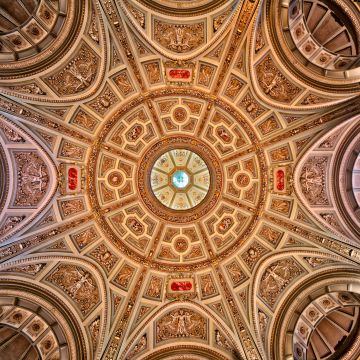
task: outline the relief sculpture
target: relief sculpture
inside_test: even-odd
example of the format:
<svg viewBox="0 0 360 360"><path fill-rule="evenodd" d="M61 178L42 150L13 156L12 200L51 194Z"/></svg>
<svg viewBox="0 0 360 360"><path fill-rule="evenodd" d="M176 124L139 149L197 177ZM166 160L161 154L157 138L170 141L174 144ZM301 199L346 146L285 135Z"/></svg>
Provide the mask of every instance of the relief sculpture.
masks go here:
<svg viewBox="0 0 360 360"><path fill-rule="evenodd" d="M204 340L208 339L207 338L207 323L206 319L199 314L190 309L183 308L174 310L167 314L159 320L156 324L156 342L158 343L166 340L182 338L196 338Z"/></svg>
<svg viewBox="0 0 360 360"><path fill-rule="evenodd" d="M32 152L15 152L15 158L18 174L18 181L15 201L14 205L18 206L33 207L38 205L46 193L49 183L49 172L47 167L44 162L39 156Z"/></svg>
<svg viewBox="0 0 360 360"><path fill-rule="evenodd" d="M84 269L79 266L68 264L61 264L56 268L54 272L47 277L47 281L48 281L62 289L78 306L82 314L85 315L89 313L99 300L98 288L94 277Z"/></svg>
<svg viewBox="0 0 360 360"><path fill-rule="evenodd" d="M0 228L0 236L4 236L11 232L17 225L25 219L25 216L11 216L7 218L4 223Z"/></svg>
<svg viewBox="0 0 360 360"><path fill-rule="evenodd" d="M161 45L169 50L179 53L185 53L194 50L200 46L205 42L205 27L204 23L186 24L174 24L163 22L159 20L154 20L154 37L157 42Z"/></svg>
<svg viewBox="0 0 360 360"><path fill-rule="evenodd" d="M291 103L297 96L301 91L301 89L293 84L282 74L268 54L256 67L256 72L259 83L264 93L274 100L285 103Z"/></svg>
<svg viewBox="0 0 360 360"><path fill-rule="evenodd" d="M324 157L310 157L301 169L300 178L301 189L304 195L311 205L325 205L329 204L329 200L327 196L326 189L326 171L328 162L328 158Z"/></svg>
<svg viewBox="0 0 360 360"><path fill-rule="evenodd" d="M99 59L97 55L85 45L82 45L77 55L60 71L52 75L45 79L47 83L54 91L60 95L73 95L88 89L93 82L97 74L99 63Z"/></svg>
<svg viewBox="0 0 360 360"><path fill-rule="evenodd" d="M279 296L286 288L291 282L295 278L304 273L304 271L293 258L288 258L277 261L268 267L263 275L261 279L260 288L260 294L267 304L268 304L272 307L276 302L279 298Z"/></svg>
<svg viewBox="0 0 360 360"><path fill-rule="evenodd" d="M297 354L292 337L296 335L295 302L307 309L302 297L318 301L310 292L318 286L330 287L316 293L324 295L334 283L352 284L360 254L348 222L341 218L347 207L335 208L343 193L334 194L342 180L336 151L347 151L345 137L360 113L360 82L352 79L351 66L359 65L359 51L349 67L316 73L314 64L292 61L291 52L301 55L290 40L294 32L290 22L292 9L304 10L306 4L333 3L334 8L357 0L291 0L286 7L283 2L269 0L264 9L258 1L214 0L28 0L0 1L0 117L0 359L4 347L1 329L8 324L16 336L33 325L29 318L14 322L20 313L8 311L10 300L26 315L26 303L37 299L35 316L52 313L61 315L48 327L42 329L22 357L28 359L29 352L39 346L39 356L45 360L76 359L128 360L261 359L307 358ZM33 42L28 31L15 24L14 37L1 27L15 19L2 16L7 4L18 4L30 17L22 23L29 31L34 18L40 31L48 31L41 42ZM357 167L351 173L360 195L360 154L353 156ZM300 46L306 46L309 30L303 15L291 19L304 25ZM348 303L347 319L354 310L354 325L359 325L359 304ZM50 336L51 327L64 329L64 336L58 340L58 330ZM3 323L7 310L14 323ZM8 46L14 49L12 60L6 56ZM309 346L311 340L303 338L300 346ZM39 57L38 64L21 66ZM351 56L343 55L333 61L334 66L343 58ZM316 303L319 313L326 307ZM71 32L59 33L63 26ZM31 2L36 8L27 10Z"/></svg>

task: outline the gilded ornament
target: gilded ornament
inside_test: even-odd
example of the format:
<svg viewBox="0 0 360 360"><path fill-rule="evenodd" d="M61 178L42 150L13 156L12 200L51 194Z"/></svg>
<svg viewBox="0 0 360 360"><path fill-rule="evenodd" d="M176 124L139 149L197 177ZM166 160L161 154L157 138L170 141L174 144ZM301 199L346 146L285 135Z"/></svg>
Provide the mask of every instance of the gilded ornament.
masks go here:
<svg viewBox="0 0 360 360"><path fill-rule="evenodd" d="M116 263L117 263L118 259L113 253L105 244L101 244L89 253L89 255L96 259L96 260L107 272L108 273L112 270Z"/></svg>
<svg viewBox="0 0 360 360"><path fill-rule="evenodd" d="M154 30L153 36L155 41L165 48L171 51L178 53L186 53L192 51L196 49L205 43L206 38L205 29L205 24L202 22L190 24L174 24L163 21L154 18Z"/></svg>
<svg viewBox="0 0 360 360"><path fill-rule="evenodd" d="M204 274L206 275L201 275L199 278L200 287L201 295L202 298L209 298L217 295L218 293L214 280L211 274Z"/></svg>
<svg viewBox="0 0 360 360"><path fill-rule="evenodd" d="M163 278L155 276L152 276L149 282L149 284L145 293L146 296L150 298L155 299L161 300L163 285Z"/></svg>
<svg viewBox="0 0 360 360"><path fill-rule="evenodd" d="M267 110L259 104L255 99L250 92L248 92L239 103L240 107L242 107L250 117L254 120L264 113Z"/></svg>
<svg viewBox="0 0 360 360"><path fill-rule="evenodd" d="M49 175L49 169L42 159L34 152L15 152L15 161L17 169L18 177L16 195L14 205L18 207L36 207L44 197L47 192L50 180Z"/></svg>
<svg viewBox="0 0 360 360"><path fill-rule="evenodd" d="M317 157L313 156L308 159L303 166L301 170L300 176L300 180L301 188L302 192L308 201L312 205L328 205L329 201L327 193L326 182L328 162L330 160L326 157Z"/></svg>
<svg viewBox="0 0 360 360"><path fill-rule="evenodd" d="M227 270L230 277L234 286L236 286L243 282L247 279L247 277L241 268L239 264L236 260L235 260L230 263L231 264L226 265L226 270Z"/></svg>
<svg viewBox="0 0 360 360"><path fill-rule="evenodd" d="M204 64L201 64L199 70L198 80L198 84L207 87L209 87L214 73L215 72L215 68L213 66Z"/></svg>
<svg viewBox="0 0 360 360"><path fill-rule="evenodd" d="M294 279L301 275L305 272L301 266L292 258L288 258L279 260L270 265L264 272L261 278L260 289L260 294L264 301L272 308L279 299L279 297L281 294L289 285Z"/></svg>
<svg viewBox="0 0 360 360"><path fill-rule="evenodd" d="M85 210L85 205L83 199L79 198L79 199L66 200L60 201L60 206L64 217L68 217L75 214L82 212Z"/></svg>
<svg viewBox="0 0 360 360"><path fill-rule="evenodd" d="M76 56L73 57L63 69L44 79L44 81L59 95L66 96L77 94L86 90L93 84L97 74L100 60L97 54L86 45L82 44Z"/></svg>
<svg viewBox="0 0 360 360"><path fill-rule="evenodd" d="M134 90L134 88L128 75L127 72L121 72L121 73L115 76L114 79L115 84L119 87L120 91L126 96L133 92Z"/></svg>
<svg viewBox="0 0 360 360"><path fill-rule="evenodd" d="M181 309L172 310L156 322L156 336L155 334L156 343L160 343L167 340L176 339L192 338L197 339L205 340L208 338L207 321L204 317L192 310L187 308L179 308Z"/></svg>
<svg viewBox="0 0 360 360"><path fill-rule="evenodd" d="M102 93L96 98L87 105L89 106L98 113L103 116L104 115L108 112L111 107L119 101L118 97L115 94L110 88L109 86L106 86Z"/></svg>
<svg viewBox="0 0 360 360"><path fill-rule="evenodd" d="M265 94L274 100L285 103L290 103L298 96L301 91L301 88L295 85L286 78L278 68L275 64L273 60L269 54L256 66L256 73L259 84Z"/></svg>
<svg viewBox="0 0 360 360"><path fill-rule="evenodd" d="M69 264L62 264L57 266L55 270L51 274L47 276L46 280L62 289L77 305L83 315L87 315L97 304L100 298L97 284L93 276L87 271L81 267Z"/></svg>
<svg viewBox="0 0 360 360"><path fill-rule="evenodd" d="M161 74L160 65L158 62L153 62L149 63L145 63L144 66L145 70L149 80L150 84L155 84L161 82L162 78Z"/></svg>

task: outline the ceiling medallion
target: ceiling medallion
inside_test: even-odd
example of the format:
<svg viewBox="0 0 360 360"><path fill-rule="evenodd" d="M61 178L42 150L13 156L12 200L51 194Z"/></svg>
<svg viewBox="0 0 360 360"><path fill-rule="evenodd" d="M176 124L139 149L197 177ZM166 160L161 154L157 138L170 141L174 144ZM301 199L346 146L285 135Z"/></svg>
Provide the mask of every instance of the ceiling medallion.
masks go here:
<svg viewBox="0 0 360 360"><path fill-rule="evenodd" d="M151 170L150 182L152 191L156 197L162 204L171 209L178 210L187 210L196 206L202 202L207 195L210 185L210 176L208 168L206 164L200 156L193 152L185 149L175 149L162 154L156 161Z"/></svg>
<svg viewBox="0 0 360 360"><path fill-rule="evenodd" d="M140 163L138 173L138 188L140 196L146 207L158 217L169 222L180 223L189 223L197 220L206 214L216 205L222 190L222 173L220 167L220 161L208 145L190 136L173 136L161 140L154 144L145 154Z"/></svg>

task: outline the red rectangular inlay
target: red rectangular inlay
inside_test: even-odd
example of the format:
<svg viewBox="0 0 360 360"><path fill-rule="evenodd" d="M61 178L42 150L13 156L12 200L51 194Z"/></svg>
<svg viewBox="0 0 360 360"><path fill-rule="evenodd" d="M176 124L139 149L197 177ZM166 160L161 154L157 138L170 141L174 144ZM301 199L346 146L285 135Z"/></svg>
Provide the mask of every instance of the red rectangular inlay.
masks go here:
<svg viewBox="0 0 360 360"><path fill-rule="evenodd" d="M189 79L191 75L191 73L189 70L181 69L172 69L169 71L169 75L171 78L178 79Z"/></svg>

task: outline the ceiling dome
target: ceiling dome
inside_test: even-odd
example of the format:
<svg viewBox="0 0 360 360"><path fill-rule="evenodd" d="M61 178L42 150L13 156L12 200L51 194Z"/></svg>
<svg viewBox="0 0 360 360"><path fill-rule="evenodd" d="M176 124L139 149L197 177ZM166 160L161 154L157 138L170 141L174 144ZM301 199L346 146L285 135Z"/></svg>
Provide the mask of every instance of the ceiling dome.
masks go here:
<svg viewBox="0 0 360 360"><path fill-rule="evenodd" d="M291 36L299 51L313 65L331 70L343 70L359 67L360 41L359 27L360 21L356 10L351 7L342 7L331 1L315 1L294 1L290 2L289 13L289 25Z"/></svg>
<svg viewBox="0 0 360 360"><path fill-rule="evenodd" d="M87 354L81 339L82 335L76 319L67 306L59 298L52 295L45 289L33 289L22 282L14 281L1 282L0 329L0 359L13 360L25 359L30 360L46 360L85 359ZM44 264L38 263L26 265L20 269L29 270L31 274L38 273L44 270Z"/></svg>
<svg viewBox="0 0 360 360"><path fill-rule="evenodd" d="M357 8L351 0L318 0L310 9L320 9L325 2L330 13L319 20L319 31L311 25L314 10L305 15L307 0L50 0L0 0L0 146L0 246L0 360L2 331L14 337L6 350L19 359L26 357L15 352L33 348L31 356L52 360L184 360L293 359L298 350L322 357L338 355L339 342L356 346L359 303L346 304L335 294L360 292L360 250L355 231L336 232L337 200L333 195L339 173L347 174L346 181L340 181L353 197L357 196L359 167L352 163L359 157L360 148L344 140L348 131L358 138L359 132L336 125L358 122L360 83L351 69L341 70L316 66L291 38L301 19L310 39L328 54L337 50L331 36L340 33L350 36L352 53L340 48L333 63L356 55L356 32L338 16L345 28L330 14L343 11L345 18ZM311 323L306 308L327 293L338 306ZM300 318L309 326L309 339L295 338L295 327ZM326 21L335 28L330 37L323 36L321 23ZM337 156L347 163L345 171L335 166ZM353 154L339 153L339 142ZM329 327L336 336L327 337Z"/></svg>
<svg viewBox="0 0 360 360"><path fill-rule="evenodd" d="M19 333L14 329L8 326L0 325L0 344L7 343L0 349L0 358L5 358L9 360L14 360L22 358L24 355L26 359L31 360L40 360L40 355L36 348L32 346L30 339L26 337L23 333Z"/></svg>
<svg viewBox="0 0 360 360"><path fill-rule="evenodd" d="M9 1L2 0L0 3L1 8L0 17L0 68L3 76L7 76L16 73L16 69L22 67L22 70L19 75L23 75L27 67L31 70L37 70L47 62L51 58L55 57L60 53L68 49L74 38L82 22L83 10L83 1L68 1L62 0L50 2L43 0L35 0Z"/></svg>
<svg viewBox="0 0 360 360"><path fill-rule="evenodd" d="M360 44L360 21L358 5L350 0L337 1L333 0L312 1L308 0L291 0L284 3L278 1L268 2L269 29L273 43L284 63L294 76L302 78L320 89L324 89L329 82L333 85L329 91L345 90L356 91L360 74L360 60L359 56Z"/></svg>
<svg viewBox="0 0 360 360"><path fill-rule="evenodd" d="M156 116L167 124L168 131L159 137L151 121L151 117L142 99L121 108L106 120L107 124L98 135L101 140L92 147L92 155L89 159L88 168L89 197L93 210L101 214L98 221L108 239L117 247L138 262L146 261L154 267L159 267L165 271L189 271L194 267L209 267L209 256L220 259L225 257L247 239L256 224L256 215L264 205L265 188L263 175L265 167L265 160L261 151L254 153L241 150L257 142L257 138L247 120L232 108L219 101L209 115L210 120L201 135L195 133L200 114L205 105L195 99L189 89L177 89L178 93L171 92L168 96L162 91L153 93L154 109ZM157 237L158 247L157 251L150 250L151 240L158 223L163 226ZM200 220L204 222L204 233L210 242L202 241L204 235L200 235L197 225ZM180 108L185 112L185 116L178 117L175 110ZM229 204L234 204L237 210L228 212ZM230 159L225 164L219 160L225 156ZM152 259L146 256L147 251L151 252ZM206 245L209 250L209 255L205 252ZM211 249L210 240L213 245L215 250Z"/></svg>
<svg viewBox="0 0 360 360"><path fill-rule="evenodd" d="M338 359L342 357L351 345L355 337L358 337L359 327L359 301L355 295L348 293L331 293L318 298L310 303L302 312L295 328L294 343L294 356L295 360L315 360Z"/></svg>
<svg viewBox="0 0 360 360"><path fill-rule="evenodd" d="M1 0L0 5L2 8L2 12L0 15L0 34L8 33L13 31L19 27L21 28L24 24L32 18L32 14L36 11L39 5L40 1L38 0L24 0L16 2L10 2L5 0Z"/></svg>
<svg viewBox="0 0 360 360"><path fill-rule="evenodd" d="M359 52L359 39L357 38L356 29L354 29L351 22L347 18L347 16L343 10L335 4L331 2L321 1L305 1L303 5L304 16L305 16L307 27L317 41L329 51L348 56L356 56Z"/></svg>

